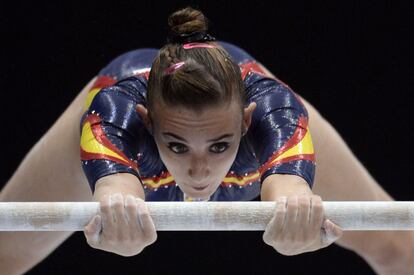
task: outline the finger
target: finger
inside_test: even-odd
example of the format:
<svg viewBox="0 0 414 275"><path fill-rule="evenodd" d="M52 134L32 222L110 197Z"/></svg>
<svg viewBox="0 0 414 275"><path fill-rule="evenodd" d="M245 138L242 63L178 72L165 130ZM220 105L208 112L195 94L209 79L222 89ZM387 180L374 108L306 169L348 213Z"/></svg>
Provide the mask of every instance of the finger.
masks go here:
<svg viewBox="0 0 414 275"><path fill-rule="evenodd" d="M104 231L104 233L109 232L107 231L113 228L114 228L114 222L111 204L111 196L109 195L105 195L100 201L100 209L102 221L102 227Z"/></svg>
<svg viewBox="0 0 414 275"><path fill-rule="evenodd" d="M99 245L100 235L102 227L101 220L101 216L97 215L91 220L91 221L84 229L84 233L88 243L92 246L95 247Z"/></svg>
<svg viewBox="0 0 414 275"><path fill-rule="evenodd" d="M276 211L275 221L274 228L276 230L275 232L276 234L281 233L282 230L285 223L287 210L287 197L280 197L277 202Z"/></svg>
<svg viewBox="0 0 414 275"><path fill-rule="evenodd" d="M117 226L127 226L127 218L125 214L125 207L124 198L122 194L118 193L111 195L111 204L114 220Z"/></svg>
<svg viewBox="0 0 414 275"><path fill-rule="evenodd" d="M275 242L277 242L278 238L281 238L283 226L285 221L286 209L287 198L285 197L279 197L277 201L276 202L276 207L275 214L269 222L266 227L263 236L263 241L267 244L271 246L273 246Z"/></svg>
<svg viewBox="0 0 414 275"><path fill-rule="evenodd" d="M132 231L136 234L142 230L138 220L138 208L137 204L136 199L133 195L128 195L125 200L125 207L128 224Z"/></svg>
<svg viewBox="0 0 414 275"><path fill-rule="evenodd" d="M143 231L144 237L148 243L154 243L157 237L155 226L151 217L149 213L149 211L145 203L146 202L139 198L137 199L138 211L138 215L140 223L140 225Z"/></svg>
<svg viewBox="0 0 414 275"><path fill-rule="evenodd" d="M316 195L311 197L312 202L311 202L310 223L310 230L315 231L313 232L318 232L321 230L324 217L324 211L321 197Z"/></svg>
<svg viewBox="0 0 414 275"><path fill-rule="evenodd" d="M298 220L298 197L296 196L292 196L288 198L287 205L287 210L285 224L283 231L286 235L291 237L296 236L298 229L297 218Z"/></svg>
<svg viewBox="0 0 414 275"><path fill-rule="evenodd" d="M325 232L323 240L323 244L328 245L336 241L337 240L341 237L342 237L343 233L342 229L331 221L327 219L324 222L323 227Z"/></svg>
<svg viewBox="0 0 414 275"><path fill-rule="evenodd" d="M111 195L111 201L112 211L114 216L116 227L117 236L118 240L124 240L127 235L129 235L128 232L128 224L126 219L124 204L124 198L122 194L118 193Z"/></svg>
<svg viewBox="0 0 414 275"><path fill-rule="evenodd" d="M298 212L298 221L300 230L304 232L306 231L307 233L310 222L310 216L311 200L309 196L302 196L298 197L298 203L299 207Z"/></svg>

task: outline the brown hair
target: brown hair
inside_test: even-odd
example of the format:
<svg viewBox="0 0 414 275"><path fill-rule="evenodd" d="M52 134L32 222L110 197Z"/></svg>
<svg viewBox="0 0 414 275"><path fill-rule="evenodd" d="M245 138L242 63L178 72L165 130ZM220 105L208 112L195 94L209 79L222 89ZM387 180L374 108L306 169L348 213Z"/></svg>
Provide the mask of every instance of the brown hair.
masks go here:
<svg viewBox="0 0 414 275"><path fill-rule="evenodd" d="M147 106L148 110L153 110L155 102L161 102L169 106L182 106L197 112L201 111L207 107L216 106L223 104L228 104L235 100L239 101L243 112L245 98L244 87L239 66L232 61L226 50L213 40L205 43L215 46L212 48L201 48L183 49L182 44L174 43L168 43L162 47L153 62L148 81ZM208 28L208 21L201 11L188 7L171 13L168 19L170 30L178 34L197 32L207 32ZM182 61L186 62L183 66L169 74L165 72L165 69L176 63Z"/></svg>

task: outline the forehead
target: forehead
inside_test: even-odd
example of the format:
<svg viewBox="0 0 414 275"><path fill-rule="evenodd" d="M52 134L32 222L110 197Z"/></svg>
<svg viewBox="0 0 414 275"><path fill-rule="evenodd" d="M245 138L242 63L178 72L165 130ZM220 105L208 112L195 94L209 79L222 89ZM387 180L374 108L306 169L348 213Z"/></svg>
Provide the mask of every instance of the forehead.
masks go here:
<svg viewBox="0 0 414 275"><path fill-rule="evenodd" d="M157 104L153 111L154 123L157 127L166 128L188 128L192 129L197 128L226 128L239 127L242 115L239 104L236 102L232 102L229 104L224 104L218 106L206 107L201 110L194 110L181 106L170 106L163 104Z"/></svg>

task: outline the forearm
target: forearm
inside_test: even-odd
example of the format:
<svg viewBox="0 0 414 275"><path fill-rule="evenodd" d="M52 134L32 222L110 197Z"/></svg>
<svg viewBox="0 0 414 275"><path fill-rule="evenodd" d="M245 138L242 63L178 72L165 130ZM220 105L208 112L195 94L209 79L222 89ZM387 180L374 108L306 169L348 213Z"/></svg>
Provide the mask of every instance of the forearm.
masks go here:
<svg viewBox="0 0 414 275"><path fill-rule="evenodd" d="M96 183L94 195L93 196L95 201L100 201L101 198L106 195L110 194L121 193L124 197L128 195L133 195L134 197L138 197L145 201L145 194L142 186L140 182L137 177L131 174L127 173L117 173L100 178Z"/></svg>
<svg viewBox="0 0 414 275"><path fill-rule="evenodd" d="M287 197L297 195L311 195L313 194L308 184L304 179L300 177L295 175L285 174L274 174L265 178L264 182L262 183L261 194L261 201L275 201L278 197L285 196Z"/></svg>
<svg viewBox="0 0 414 275"><path fill-rule="evenodd" d="M95 190L94 199L100 202L100 213L94 216L84 230L85 236L89 245L94 248L110 252L127 257L136 255L142 251L145 247L153 243L157 238L156 230L144 200L145 199L144 192L139 179L135 175L128 173L118 173L100 178L97 182Z"/></svg>

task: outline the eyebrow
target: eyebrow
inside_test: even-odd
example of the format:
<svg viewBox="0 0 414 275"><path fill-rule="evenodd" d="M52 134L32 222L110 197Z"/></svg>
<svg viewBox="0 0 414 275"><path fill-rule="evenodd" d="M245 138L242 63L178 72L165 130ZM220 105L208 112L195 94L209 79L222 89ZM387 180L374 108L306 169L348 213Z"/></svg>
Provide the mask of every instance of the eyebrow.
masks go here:
<svg viewBox="0 0 414 275"><path fill-rule="evenodd" d="M225 134L223 135L213 139L208 140L208 142L213 142L218 141L225 138L233 137L235 135L233 134ZM187 142L185 139L177 135L170 132L163 132L162 134L166 136L170 136L174 138L182 141Z"/></svg>

